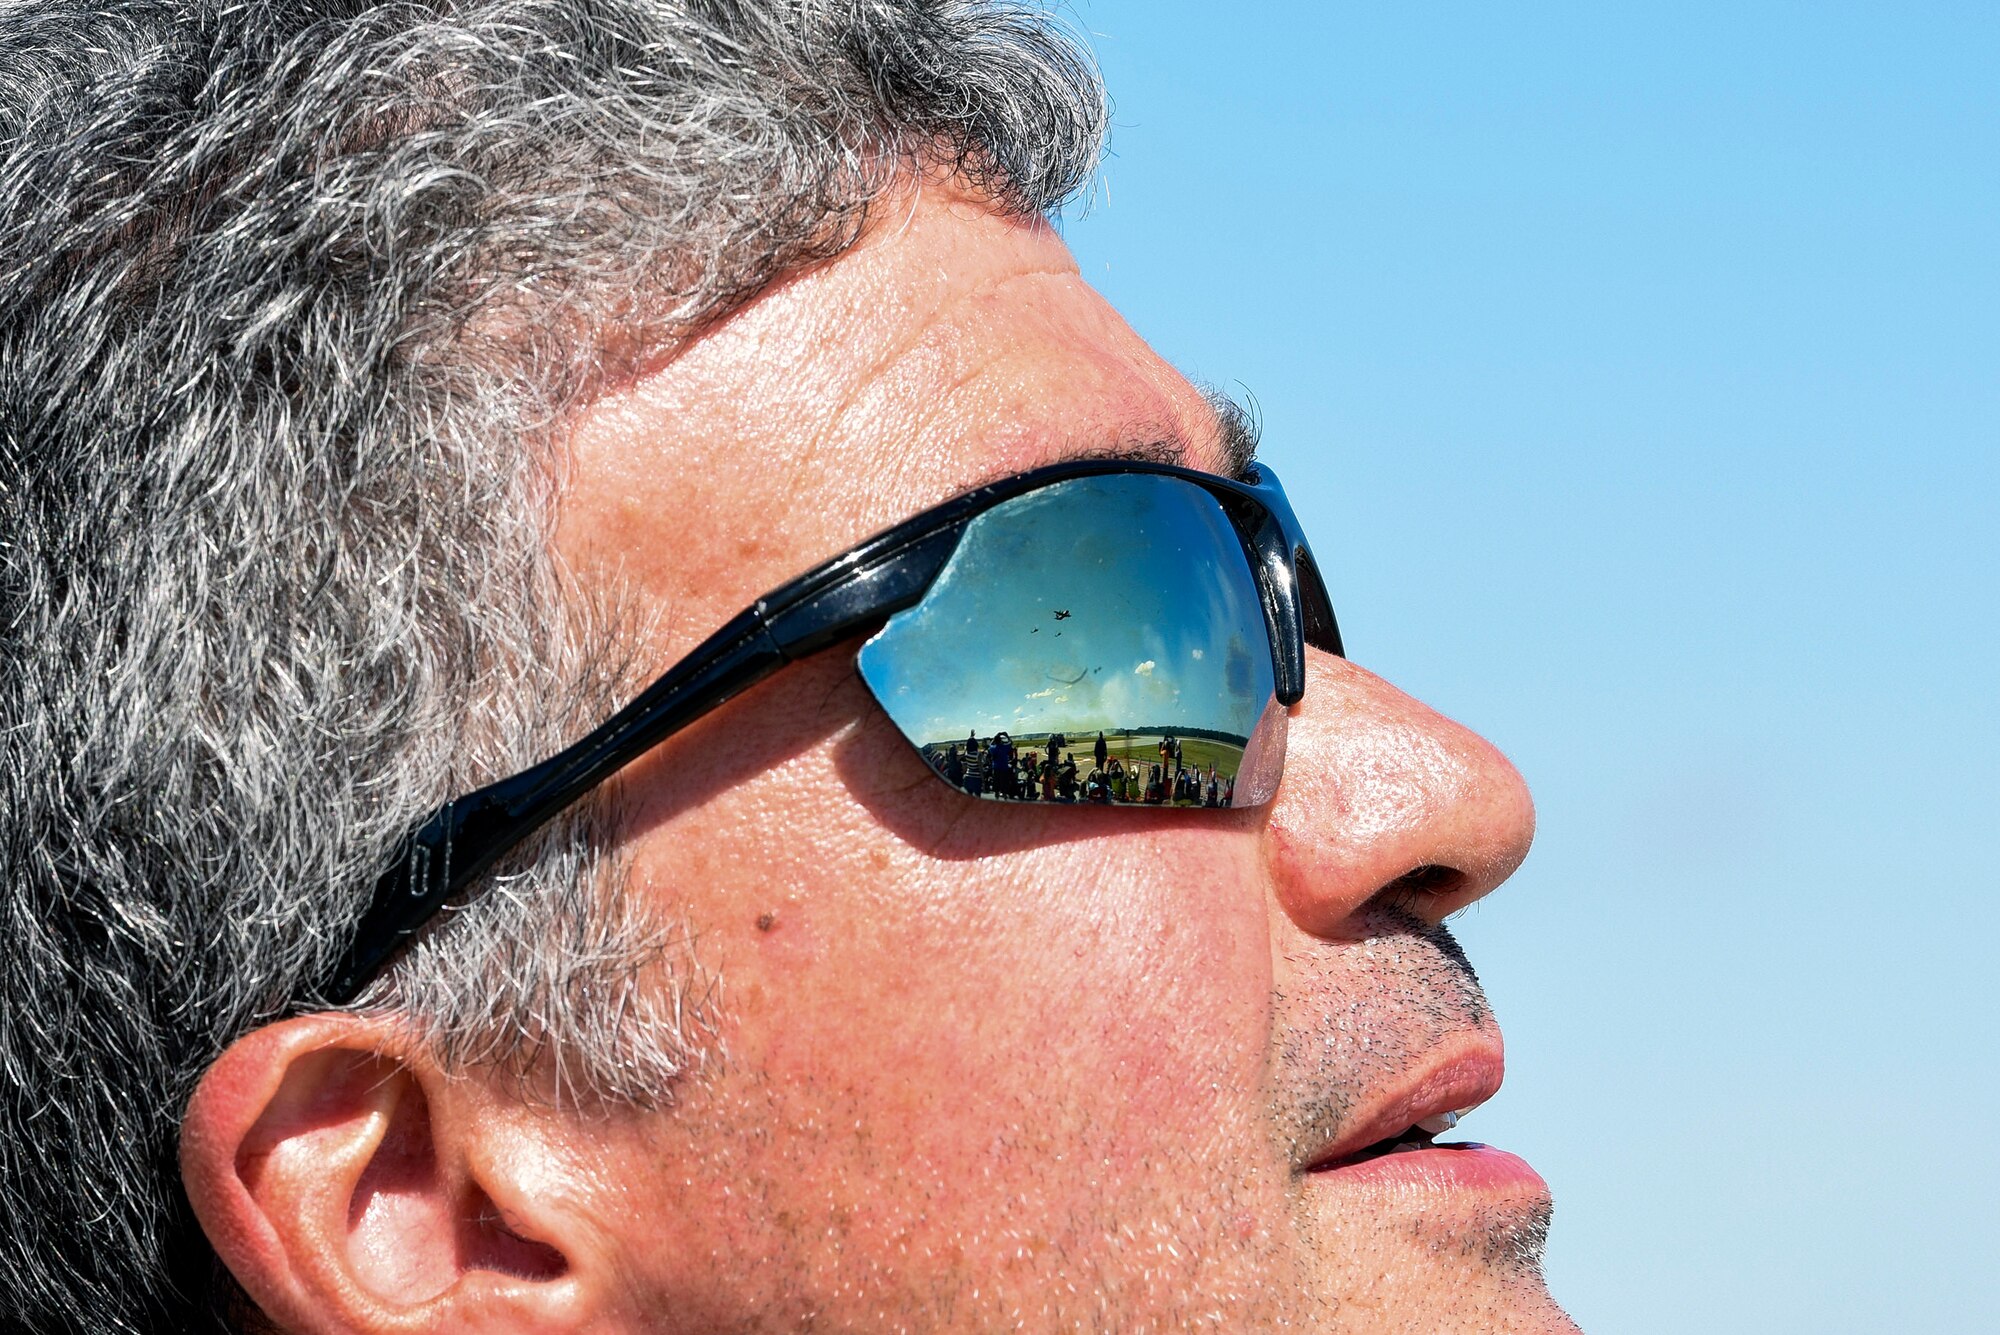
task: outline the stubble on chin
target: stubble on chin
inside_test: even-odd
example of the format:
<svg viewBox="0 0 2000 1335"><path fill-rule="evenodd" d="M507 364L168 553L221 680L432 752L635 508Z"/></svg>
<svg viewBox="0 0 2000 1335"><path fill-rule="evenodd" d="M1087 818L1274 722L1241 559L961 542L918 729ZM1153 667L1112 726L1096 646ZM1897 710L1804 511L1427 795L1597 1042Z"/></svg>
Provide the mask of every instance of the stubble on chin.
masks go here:
<svg viewBox="0 0 2000 1335"><path fill-rule="evenodd" d="M1502 1280L1541 1283L1542 1264L1553 1216L1552 1203L1545 1198L1537 1201L1476 1209L1467 1218L1444 1221L1419 1218L1408 1228L1411 1241L1428 1255L1486 1269Z"/></svg>

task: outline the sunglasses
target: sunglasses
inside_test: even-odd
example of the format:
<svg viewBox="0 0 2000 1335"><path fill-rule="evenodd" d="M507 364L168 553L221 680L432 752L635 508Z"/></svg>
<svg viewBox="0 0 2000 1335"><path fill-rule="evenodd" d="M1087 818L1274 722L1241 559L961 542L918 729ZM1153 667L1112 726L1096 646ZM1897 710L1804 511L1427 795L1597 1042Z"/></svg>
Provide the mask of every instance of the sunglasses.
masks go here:
<svg viewBox="0 0 2000 1335"><path fill-rule="evenodd" d="M1304 535L1273 473L1258 463L1241 482L1160 463L1086 459L1037 469L962 494L862 543L758 599L588 735L544 763L442 805L398 847L323 998L345 1005L436 912L539 828L642 754L780 668L879 626L857 651L857 670L882 708L935 774L972 799L1218 811L1268 803L1282 774L1287 707L1304 694L1305 646L1344 653L1333 612Z"/></svg>

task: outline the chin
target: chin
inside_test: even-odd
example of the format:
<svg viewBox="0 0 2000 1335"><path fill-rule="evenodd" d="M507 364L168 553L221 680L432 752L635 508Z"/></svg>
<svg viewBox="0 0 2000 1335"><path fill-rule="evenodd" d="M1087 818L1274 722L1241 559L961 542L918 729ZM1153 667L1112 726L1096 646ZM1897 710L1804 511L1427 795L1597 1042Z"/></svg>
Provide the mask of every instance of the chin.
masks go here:
<svg viewBox="0 0 2000 1335"><path fill-rule="evenodd" d="M1326 1316L1315 1328L1352 1335L1576 1335L1579 1329L1548 1293L1537 1266L1495 1268L1476 1255L1407 1254L1400 1260L1357 1266L1350 1259L1326 1268L1318 1309Z"/></svg>
<svg viewBox="0 0 2000 1335"><path fill-rule="evenodd" d="M1494 1283L1489 1276L1465 1276L1461 1282L1427 1300L1410 1300L1389 1308L1396 1316L1378 1320L1351 1320L1335 1327L1340 1331L1428 1335L1579 1335L1578 1327L1550 1296L1539 1278Z"/></svg>
<svg viewBox="0 0 2000 1335"><path fill-rule="evenodd" d="M1553 1210L1545 1187L1531 1174L1483 1183L1483 1189L1443 1191L1429 1173L1378 1173L1353 1183L1343 1174L1308 1174L1302 1203L1319 1263L1315 1268L1326 1330L1372 1335L1484 1335L1490 1331L1576 1335L1578 1328L1546 1290L1541 1263Z"/></svg>

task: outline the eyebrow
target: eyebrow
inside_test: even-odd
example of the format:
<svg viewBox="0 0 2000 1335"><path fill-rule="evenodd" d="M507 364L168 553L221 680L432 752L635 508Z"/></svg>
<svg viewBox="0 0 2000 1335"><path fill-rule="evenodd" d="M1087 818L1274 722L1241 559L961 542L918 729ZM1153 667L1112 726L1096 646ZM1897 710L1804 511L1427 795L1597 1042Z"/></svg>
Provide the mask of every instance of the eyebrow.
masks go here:
<svg viewBox="0 0 2000 1335"><path fill-rule="evenodd" d="M1220 430L1225 475L1240 481L1248 481L1261 439L1262 423L1257 413L1255 398L1246 393L1247 403L1211 387L1204 387L1203 394L1216 416Z"/></svg>
<svg viewBox="0 0 2000 1335"><path fill-rule="evenodd" d="M1218 474L1240 481L1248 481L1260 442L1261 426L1253 398L1248 405L1212 387L1203 387L1201 393L1214 415L1221 456ZM1190 459L1198 449L1186 436L1176 433L1133 443L1079 448L1060 457L1062 462L1087 459L1127 460L1190 467Z"/></svg>

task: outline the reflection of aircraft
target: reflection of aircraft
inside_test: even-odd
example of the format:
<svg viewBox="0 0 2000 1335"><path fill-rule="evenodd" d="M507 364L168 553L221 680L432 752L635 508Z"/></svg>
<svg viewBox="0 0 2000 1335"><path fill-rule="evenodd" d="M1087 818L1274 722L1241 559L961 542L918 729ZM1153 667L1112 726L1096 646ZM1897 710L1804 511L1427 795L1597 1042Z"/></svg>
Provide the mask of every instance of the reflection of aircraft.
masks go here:
<svg viewBox="0 0 2000 1335"><path fill-rule="evenodd" d="M1062 620L1067 619L1071 616L1071 612L1067 610L1056 610L1053 617L1057 620Z"/></svg>

